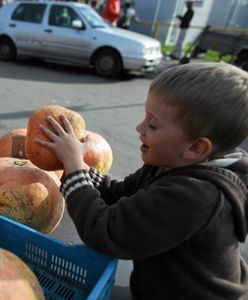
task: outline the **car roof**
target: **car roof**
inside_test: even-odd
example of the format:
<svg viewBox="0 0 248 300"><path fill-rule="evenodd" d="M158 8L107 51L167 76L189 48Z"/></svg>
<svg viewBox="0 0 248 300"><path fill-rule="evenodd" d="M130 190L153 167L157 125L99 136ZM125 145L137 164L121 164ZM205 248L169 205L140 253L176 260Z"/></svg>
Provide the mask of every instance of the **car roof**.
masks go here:
<svg viewBox="0 0 248 300"><path fill-rule="evenodd" d="M90 6L84 3L73 1L56 1L50 0L52 1L47 0L41 1L43 0L38 1L34 0L35 1L29 0L18 0L14 3L26 3L39 4L43 3L51 5L54 4L71 6L86 7Z"/></svg>

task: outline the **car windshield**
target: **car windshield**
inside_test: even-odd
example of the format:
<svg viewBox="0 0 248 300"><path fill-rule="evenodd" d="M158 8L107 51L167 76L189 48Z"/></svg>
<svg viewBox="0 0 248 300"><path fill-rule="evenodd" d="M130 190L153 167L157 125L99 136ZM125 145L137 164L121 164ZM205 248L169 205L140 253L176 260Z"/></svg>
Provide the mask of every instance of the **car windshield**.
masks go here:
<svg viewBox="0 0 248 300"><path fill-rule="evenodd" d="M96 28L101 28L110 27L110 25L97 14L92 8L88 7L81 7L80 9L80 13L87 21L90 25L91 27Z"/></svg>

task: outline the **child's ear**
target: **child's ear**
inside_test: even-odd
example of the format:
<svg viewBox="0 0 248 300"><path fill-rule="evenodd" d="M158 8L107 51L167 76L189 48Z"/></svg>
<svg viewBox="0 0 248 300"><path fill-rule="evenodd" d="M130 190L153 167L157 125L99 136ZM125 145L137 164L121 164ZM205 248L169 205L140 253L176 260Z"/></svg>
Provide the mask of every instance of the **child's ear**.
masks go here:
<svg viewBox="0 0 248 300"><path fill-rule="evenodd" d="M203 137L197 139L190 145L184 151L184 158L188 160L196 161L200 161L206 159L211 153L213 149L213 145L211 141L207 138Z"/></svg>

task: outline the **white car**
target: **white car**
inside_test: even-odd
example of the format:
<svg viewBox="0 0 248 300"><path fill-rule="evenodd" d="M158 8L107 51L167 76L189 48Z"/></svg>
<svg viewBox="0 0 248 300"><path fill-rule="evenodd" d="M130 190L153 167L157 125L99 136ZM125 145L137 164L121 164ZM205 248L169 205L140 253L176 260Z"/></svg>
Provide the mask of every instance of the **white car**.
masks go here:
<svg viewBox="0 0 248 300"><path fill-rule="evenodd" d="M116 28L110 25L105 21L89 6L85 4L73 2L41 1L34 2L30 1L18 1L4 5L0 10L0 59L5 60L12 60L20 56L26 56L37 57L46 60L63 62L86 67L92 67L96 74L105 77L117 77L122 71L139 70L151 70L155 68L160 64L162 57L160 42L150 37L127 30Z"/></svg>

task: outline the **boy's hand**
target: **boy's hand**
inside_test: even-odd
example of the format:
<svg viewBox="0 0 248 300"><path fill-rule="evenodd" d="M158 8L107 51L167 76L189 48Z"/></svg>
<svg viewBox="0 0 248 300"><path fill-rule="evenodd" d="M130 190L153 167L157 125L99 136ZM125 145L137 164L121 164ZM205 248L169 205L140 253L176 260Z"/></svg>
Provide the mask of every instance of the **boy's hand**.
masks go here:
<svg viewBox="0 0 248 300"><path fill-rule="evenodd" d="M47 117L47 120L54 129L55 133L50 130L41 124L39 126L43 133L48 137L50 141L40 140L42 139L36 139L37 143L52 150L60 161L63 163L65 175L80 169L89 170L89 166L83 161L83 157L87 150L90 143L89 137L88 139L87 136L85 142L80 142L75 135L72 127L68 119L63 115L60 116L63 127L53 118L50 116Z"/></svg>

